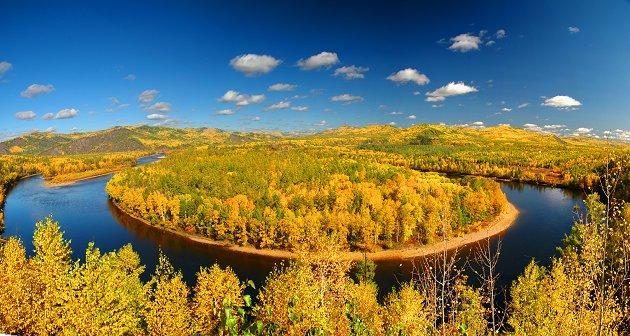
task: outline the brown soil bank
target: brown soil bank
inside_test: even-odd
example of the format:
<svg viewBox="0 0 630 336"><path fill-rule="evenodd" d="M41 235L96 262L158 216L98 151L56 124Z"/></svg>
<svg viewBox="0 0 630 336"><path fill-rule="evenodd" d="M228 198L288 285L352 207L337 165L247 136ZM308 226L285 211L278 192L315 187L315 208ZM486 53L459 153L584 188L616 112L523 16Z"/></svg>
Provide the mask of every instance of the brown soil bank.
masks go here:
<svg viewBox="0 0 630 336"><path fill-rule="evenodd" d="M444 251L464 246L498 234L504 231L514 223L519 213L518 209L509 202L503 212L483 226L480 230L449 239L448 241L441 241L432 244L379 251L366 253L362 252L341 252L345 258L352 260L360 260L367 256L367 258L375 261L380 260L400 260L431 255ZM116 205L121 211L145 224L160 230L164 230L195 242L217 247L241 253L280 259L290 259L295 258L297 254L289 251L270 249L260 249L249 246L241 246L226 242L217 241L204 237L183 232L159 227L152 225L146 221L125 211Z"/></svg>

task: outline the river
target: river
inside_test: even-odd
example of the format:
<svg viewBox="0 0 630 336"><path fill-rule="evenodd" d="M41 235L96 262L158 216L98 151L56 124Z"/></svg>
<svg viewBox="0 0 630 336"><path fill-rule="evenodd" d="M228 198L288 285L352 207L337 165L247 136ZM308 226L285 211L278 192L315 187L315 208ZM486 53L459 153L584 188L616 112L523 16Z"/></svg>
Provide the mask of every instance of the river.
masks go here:
<svg viewBox="0 0 630 336"><path fill-rule="evenodd" d="M32 237L36 222L50 215L60 224L66 239L70 239L75 258L81 258L89 242L93 240L101 251L110 251L131 243L147 267L143 275L146 280L154 270L160 249L169 257L174 266L182 271L185 279L190 284L194 283L195 274L201 266L207 266L217 263L222 266L230 266L240 278L252 280L259 288L278 260L272 258L245 254L193 242L145 225L121 212L111 204L104 189L110 175L58 187L46 187L42 178L37 176L22 180L8 193L5 206L5 236L17 236L23 241L29 254L33 252ZM500 182L508 198L520 211L517 221L507 230L501 234L502 248L498 268L500 274L499 285L507 286L516 278L532 258L545 265L549 263L562 239L570 230L573 220L573 207L582 203L583 196L578 192L559 188L535 186L530 184ZM417 260L385 261L377 263L376 281L382 293L387 292L392 286L409 279L414 266L419 264L418 259ZM462 255L470 255L470 248L463 248ZM138 163L143 163L153 160L149 158Z"/></svg>

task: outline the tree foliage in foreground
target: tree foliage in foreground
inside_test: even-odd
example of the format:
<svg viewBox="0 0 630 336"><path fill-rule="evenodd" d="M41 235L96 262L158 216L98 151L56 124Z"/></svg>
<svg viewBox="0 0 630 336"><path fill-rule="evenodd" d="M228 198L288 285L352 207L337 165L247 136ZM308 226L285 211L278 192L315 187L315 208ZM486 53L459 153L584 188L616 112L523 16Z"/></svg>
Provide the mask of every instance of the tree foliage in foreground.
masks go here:
<svg viewBox="0 0 630 336"><path fill-rule="evenodd" d="M258 292L256 304L244 292L246 285L232 270L214 266L199 270L196 285L189 288L163 254L151 279L144 284L139 277L144 270L137 254L128 246L104 254L90 243L82 261L71 260L71 250L58 225L49 218L38 223L33 239L35 248L34 255L28 258L21 242L12 237L0 247L0 332L23 335L438 335L490 335L493 331L512 335L621 335L628 329L630 244L630 207L619 204L618 211L606 212L606 205L591 195L586 202L588 211L575 226L549 268L531 263L511 287L505 326L495 330L491 321L492 314L488 300L490 296L485 287L476 288L444 257L436 256L424 274L390 292L382 303L377 300L378 287L369 279L367 262L355 269L365 277L354 280L349 275L351 264L342 258L336 243L320 238L318 252L302 254L298 259L276 269Z"/></svg>

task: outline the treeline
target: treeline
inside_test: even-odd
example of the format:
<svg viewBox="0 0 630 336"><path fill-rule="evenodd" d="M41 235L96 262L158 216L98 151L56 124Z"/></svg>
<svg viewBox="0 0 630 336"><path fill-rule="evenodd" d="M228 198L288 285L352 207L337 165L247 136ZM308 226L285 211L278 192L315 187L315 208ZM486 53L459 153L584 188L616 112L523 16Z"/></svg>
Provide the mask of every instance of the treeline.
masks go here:
<svg viewBox="0 0 630 336"><path fill-rule="evenodd" d="M630 148L622 143L608 142L581 137L561 138L553 135L514 129L509 127L495 127L483 129L474 129L432 125L421 125L402 130L385 138L365 138L358 144L359 148L377 152L384 152L390 154L381 157L386 162L397 164L419 170L503 178L516 181L556 185L594 190L598 183L597 168L605 164L612 157L630 157Z"/></svg>
<svg viewBox="0 0 630 336"><path fill-rule="evenodd" d="M586 202L588 211L576 224L562 246L560 256L547 268L531 263L513 284L505 310L496 303L495 275L486 261L496 260L500 251L487 243L488 254L472 263L482 276L479 287L471 286L458 267L457 258L444 253L420 265L416 279L394 290L381 302L377 299L378 289L371 279L375 267L368 261L352 266L340 257L334 243L321 238L318 253L308 253L271 273L254 301L244 290L252 284L237 277L233 271L215 266L199 269L195 286L189 288L163 255L149 282L143 282L140 277L144 268L130 245L104 254L91 244L80 262L71 260L71 251L57 224L50 219L38 223L33 239L34 255L30 258L19 240L11 237L0 249L0 332L23 335L415 335L597 335L623 335L630 324L629 314L630 206L621 207L607 215L606 208L612 203L602 204L593 194Z"/></svg>
<svg viewBox="0 0 630 336"><path fill-rule="evenodd" d="M4 156L0 155L0 232L2 231L4 218L3 208L6 195L8 191L17 181L28 176L36 174L40 174L50 183L62 183L98 175L133 166L138 158L145 154L137 151L128 153L80 155L57 157L43 157L8 155Z"/></svg>
<svg viewBox="0 0 630 336"><path fill-rule="evenodd" d="M462 234L476 229L499 214L506 206L506 199L497 182L481 178L449 179L432 173L421 173L355 155L350 151L327 147L313 147L297 145L256 145L227 146L219 149L196 149L173 154L158 163L124 171L114 176L107 185L107 192L119 207L153 225L200 235L216 240L257 247L295 250L312 249L320 237L327 237L346 250L350 249L373 250L411 244L427 244L443 237Z"/></svg>

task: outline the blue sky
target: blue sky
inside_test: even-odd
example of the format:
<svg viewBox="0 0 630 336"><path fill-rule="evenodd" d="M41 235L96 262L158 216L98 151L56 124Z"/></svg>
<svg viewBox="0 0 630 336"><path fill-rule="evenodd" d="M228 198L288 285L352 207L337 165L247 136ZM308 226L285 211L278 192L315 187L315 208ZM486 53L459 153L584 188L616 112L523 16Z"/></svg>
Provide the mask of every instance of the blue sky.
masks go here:
<svg viewBox="0 0 630 336"><path fill-rule="evenodd" d="M447 1L437 2L408 1L373 3L361 1L235 1L197 2L191 1L63 2L0 1L0 138L30 131L52 129L61 132L100 129L116 125L145 124L165 124L183 127L212 127L241 130L261 129L311 131L344 125L438 123L492 126L500 124L565 133L577 133L630 139L630 14L630 2L526 1ZM292 91L270 91L273 84L290 84L276 87Z"/></svg>

